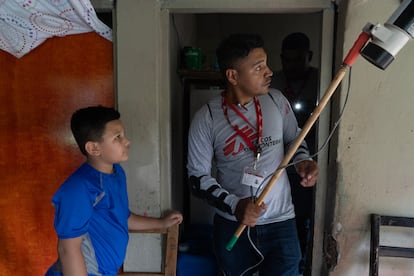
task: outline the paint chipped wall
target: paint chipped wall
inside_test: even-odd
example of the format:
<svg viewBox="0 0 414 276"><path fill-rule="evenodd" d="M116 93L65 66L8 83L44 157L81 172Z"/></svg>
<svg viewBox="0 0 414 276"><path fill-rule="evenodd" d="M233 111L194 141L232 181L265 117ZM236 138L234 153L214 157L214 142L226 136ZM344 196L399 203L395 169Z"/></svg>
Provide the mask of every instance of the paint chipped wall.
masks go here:
<svg viewBox="0 0 414 276"><path fill-rule="evenodd" d="M158 4L154 1L119 0L116 7L117 25L117 41L116 45L117 67L117 81L118 105L126 130L127 135L131 142L129 160L123 164L127 174L129 201L130 209L138 214L158 217L164 209L169 207L167 202L162 200L163 193L161 191L169 183L162 183L162 177L166 170L163 162L168 162L168 152L165 148L163 133L169 130L169 125L162 119L160 110L162 106L159 99L162 85L158 81L161 68L159 66L158 57L155 53L161 52L159 47L160 17ZM159 270L160 242L147 242L139 237L131 237L125 263L127 270L154 271ZM147 259L139 255L144 247ZM161 160L161 156L167 157ZM159 121L164 121L163 125Z"/></svg>
<svg viewBox="0 0 414 276"><path fill-rule="evenodd" d="M339 128L337 155L336 205L335 216L332 225L332 237L337 241L338 263L330 275L346 276L367 275L369 270L370 234L369 214L374 213L389 215L414 217L413 193L414 163L412 158L414 151L414 110L412 106L414 100L413 85L414 73L412 69L414 53L414 42L409 42L400 52L394 62L384 71L378 69L360 57L353 66L351 83L344 79L338 108L344 103L346 90L350 84L350 94L346 111ZM394 0L341 1L339 8L339 21L338 40L345 42L338 47L337 53L348 51L366 23L384 23L399 6L400 1ZM380 275L414 275L414 265L412 261L380 259ZM396 242L401 238L399 234L390 232L387 236L388 242ZM406 245L414 242L406 237Z"/></svg>

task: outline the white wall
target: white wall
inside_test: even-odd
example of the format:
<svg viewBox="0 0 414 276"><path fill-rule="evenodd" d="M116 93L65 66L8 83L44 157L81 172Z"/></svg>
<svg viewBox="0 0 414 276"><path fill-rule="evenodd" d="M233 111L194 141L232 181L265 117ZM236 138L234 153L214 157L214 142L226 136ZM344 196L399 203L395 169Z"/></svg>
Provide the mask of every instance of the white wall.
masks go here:
<svg viewBox="0 0 414 276"><path fill-rule="evenodd" d="M170 180L168 167L169 153L169 101L165 104L161 94L166 82L160 82L160 76L163 69L159 63L161 51L160 36L161 25L160 12L156 1L149 1L124 0L117 1L116 14L117 21L116 30L117 37L116 42L118 108L121 113L121 117L125 125L127 135L131 141L131 147L128 161L124 165L127 174L130 209L141 214L146 213L150 216L160 216L161 212L170 206L169 194ZM159 267L160 253L159 243L147 244L132 237L130 244L130 249L137 248L135 252L129 251L126 262L127 269L138 267L148 270L155 270ZM145 251L147 258L143 259L139 253ZM147 245L143 251L143 244Z"/></svg>
<svg viewBox="0 0 414 276"><path fill-rule="evenodd" d="M387 215L414 216L413 194L414 188L413 182L414 176L413 163L414 146L414 111L413 106L414 96L412 92L414 73L412 69L414 53L414 43L408 43L393 63L384 71L378 69L360 57L352 68L351 90L347 109L339 129L338 145L336 159L338 172L335 217L333 223L333 237L338 241L339 263L331 275L345 276L368 275L370 227L369 216L372 212ZM349 0L342 3L339 9L340 28L338 32L339 39L345 42L338 45L338 52L343 51L345 54L352 45L366 23L384 23L401 2L397 0ZM380 275L414 275L414 262L404 261L380 258ZM413 235L405 237L404 244L413 246ZM344 81L344 85L340 93L342 103L348 83ZM390 235L389 239L398 241L398 237Z"/></svg>

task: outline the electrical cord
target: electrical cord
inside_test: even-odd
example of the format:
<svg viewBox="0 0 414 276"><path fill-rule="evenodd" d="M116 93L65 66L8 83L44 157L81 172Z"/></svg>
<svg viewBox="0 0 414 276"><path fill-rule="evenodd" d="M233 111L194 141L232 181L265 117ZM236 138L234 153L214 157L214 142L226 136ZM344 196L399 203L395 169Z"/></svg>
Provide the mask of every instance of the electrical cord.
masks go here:
<svg viewBox="0 0 414 276"><path fill-rule="evenodd" d="M243 271L240 275L241 276L245 275L248 272L253 269L257 267L264 261L264 257L263 255L260 251L255 245L251 238L250 233L250 227L248 227L247 232L248 239L251 245L256 252L260 257L261 259L260 258L259 262Z"/></svg>
<svg viewBox="0 0 414 276"><path fill-rule="evenodd" d="M343 106L339 114L339 116L332 129L330 133L323 144L322 145L318 150L317 152L310 156L310 158L313 158L319 155L325 148L329 143L329 142L336 130L339 125L339 124L342 119L345 109L346 108L350 92L351 82L352 67L349 67L348 82L347 92L345 98ZM300 162L305 160L306 159L302 159L297 161L293 162L290 163L285 166L278 168L276 171L283 169L296 164Z"/></svg>
<svg viewBox="0 0 414 276"><path fill-rule="evenodd" d="M318 151L311 155L310 158L313 158L317 156L325 149L336 130L339 125L339 124L342 119L348 100L350 92L351 82L352 67L349 67L348 82L347 92L345 98L344 103L341 110L339 114L339 116L332 129L330 133L322 145L318 150ZM308 159L301 159L294 162L288 163L287 165L280 167L278 167L274 173L269 176L272 176L277 172L282 169L286 169L286 168L297 164Z"/></svg>

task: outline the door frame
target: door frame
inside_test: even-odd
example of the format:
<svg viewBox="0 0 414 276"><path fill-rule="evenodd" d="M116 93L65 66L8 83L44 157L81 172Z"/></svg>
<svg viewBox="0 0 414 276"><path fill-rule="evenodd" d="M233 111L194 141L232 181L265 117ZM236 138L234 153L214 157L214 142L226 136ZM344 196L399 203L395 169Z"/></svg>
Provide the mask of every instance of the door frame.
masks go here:
<svg viewBox="0 0 414 276"><path fill-rule="evenodd" d="M171 83L176 76L176 69L171 68L172 61L176 57L172 57L170 48L171 24L170 16L175 13L186 14L209 13L264 13L269 14L322 12L320 52L320 84L319 99L323 96L331 82L333 73L334 35L334 28L335 12L333 2L326 0L311 1L312 3L303 0L299 1L281 0L277 1L265 0L250 1L240 0L233 4L229 1L216 0L208 1L181 0L169 1L165 0L161 2L161 18L162 26L161 35L162 53L160 63L169 65L163 71L166 75L161 78ZM325 234L327 227L325 206L327 197L328 175L328 161L329 153L326 148L318 156L318 163L320 171L315 196L315 201L321 204L315 204L312 262L312 275L322 275L326 273L324 267L324 244ZM331 107L331 103L328 103L325 109L321 114L318 120L318 145L322 145L328 137L330 129ZM173 89L170 89L170 99L172 98Z"/></svg>

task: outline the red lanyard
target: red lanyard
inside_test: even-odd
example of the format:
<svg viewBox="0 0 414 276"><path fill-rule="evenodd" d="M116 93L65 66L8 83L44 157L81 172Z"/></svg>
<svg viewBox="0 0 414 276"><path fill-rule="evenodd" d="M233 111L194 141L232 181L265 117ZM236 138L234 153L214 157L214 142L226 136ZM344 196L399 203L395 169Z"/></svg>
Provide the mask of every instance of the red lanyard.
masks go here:
<svg viewBox="0 0 414 276"><path fill-rule="evenodd" d="M222 99L222 106L224 115L229 123L237 133L247 144L252 151L254 151L256 158L258 158L261 151L260 146L260 141L262 137L262 129L263 131L262 123L263 125L262 118L262 112L259 100L255 97L253 98L255 106L257 123L257 129L256 127L257 133L256 135L257 139L257 143L256 147L246 134L239 129L238 125L232 125L232 124L228 116L228 106L240 117L248 124L254 128L256 128L252 124L235 106L235 105L229 102L223 94Z"/></svg>

